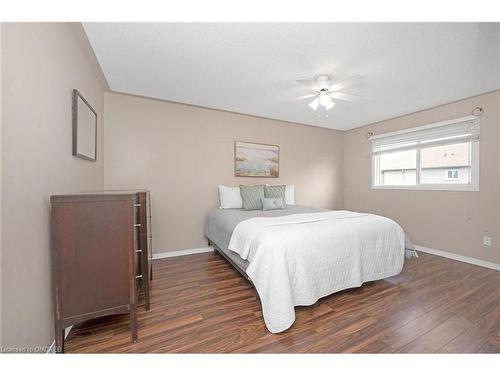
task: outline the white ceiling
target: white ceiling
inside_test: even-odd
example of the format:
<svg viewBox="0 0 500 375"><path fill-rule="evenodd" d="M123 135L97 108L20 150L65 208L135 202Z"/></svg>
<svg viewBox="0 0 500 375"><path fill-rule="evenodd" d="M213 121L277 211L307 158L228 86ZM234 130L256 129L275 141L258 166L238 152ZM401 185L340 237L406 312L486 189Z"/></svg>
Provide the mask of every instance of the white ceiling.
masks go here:
<svg viewBox="0 0 500 375"><path fill-rule="evenodd" d="M500 23L319 23L315 24L263 23L85 23L84 27L105 75L112 90L184 103L330 128L345 130L457 100L500 88ZM364 77L363 83L344 91L363 95L362 102L354 103L337 101L337 105L321 118L307 106L308 100L297 101L296 97L309 93L308 89L294 81L299 78L314 76L330 72L337 80L358 74Z"/></svg>

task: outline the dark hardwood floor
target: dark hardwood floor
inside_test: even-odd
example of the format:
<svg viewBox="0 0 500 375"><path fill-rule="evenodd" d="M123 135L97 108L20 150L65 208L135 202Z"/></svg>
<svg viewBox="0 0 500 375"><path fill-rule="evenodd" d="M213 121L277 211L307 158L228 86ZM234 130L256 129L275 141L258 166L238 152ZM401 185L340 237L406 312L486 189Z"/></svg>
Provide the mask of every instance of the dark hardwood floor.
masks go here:
<svg viewBox="0 0 500 375"><path fill-rule="evenodd" d="M138 329L139 341L135 344L130 341L129 319L126 315L95 319L74 327L66 341L66 353L145 352L206 353L250 352L255 353L307 352L424 353L500 352L500 272L422 253L418 259L407 260L403 272L397 276L325 297L312 306L296 308L296 321L290 329L280 334L272 334L267 331L262 319L260 304L251 285L219 255L206 253L155 261L151 295L151 311L146 313L141 306L138 313Z"/></svg>

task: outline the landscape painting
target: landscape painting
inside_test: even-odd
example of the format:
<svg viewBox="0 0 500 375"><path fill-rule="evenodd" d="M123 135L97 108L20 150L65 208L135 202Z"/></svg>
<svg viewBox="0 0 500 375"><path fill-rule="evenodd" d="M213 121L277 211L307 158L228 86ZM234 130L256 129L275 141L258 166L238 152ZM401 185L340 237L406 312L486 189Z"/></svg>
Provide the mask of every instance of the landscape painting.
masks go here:
<svg viewBox="0 0 500 375"><path fill-rule="evenodd" d="M275 145L252 143L236 141L235 144L235 177L279 177L279 146Z"/></svg>

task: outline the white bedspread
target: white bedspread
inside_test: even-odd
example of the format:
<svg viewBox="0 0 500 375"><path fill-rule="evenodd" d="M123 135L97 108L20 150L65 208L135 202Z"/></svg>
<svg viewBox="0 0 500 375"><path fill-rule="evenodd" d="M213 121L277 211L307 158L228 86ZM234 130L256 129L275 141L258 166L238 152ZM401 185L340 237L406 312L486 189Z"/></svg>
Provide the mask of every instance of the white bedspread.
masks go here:
<svg viewBox="0 0 500 375"><path fill-rule="evenodd" d="M313 304L320 298L344 289L361 286L365 282L386 278L400 273L403 267L405 238L404 233L400 226L390 219L376 215L344 211L329 211L276 217L254 218L240 222L234 230L228 248L250 262L246 271L256 288L261 300L264 320L269 332L276 333L288 329L295 320L294 306Z"/></svg>

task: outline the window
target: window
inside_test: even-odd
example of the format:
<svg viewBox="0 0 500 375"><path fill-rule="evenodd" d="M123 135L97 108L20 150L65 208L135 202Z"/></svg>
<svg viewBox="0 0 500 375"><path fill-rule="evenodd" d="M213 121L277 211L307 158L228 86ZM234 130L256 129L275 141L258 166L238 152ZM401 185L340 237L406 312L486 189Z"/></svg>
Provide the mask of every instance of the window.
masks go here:
<svg viewBox="0 0 500 375"><path fill-rule="evenodd" d="M479 191L479 143L480 129L479 118L472 116L462 118L371 137L372 149L372 188L438 190L458 190Z"/></svg>
<svg viewBox="0 0 500 375"><path fill-rule="evenodd" d="M447 172L446 173L445 178L447 180L459 180L459 170L457 169L449 169L445 171Z"/></svg>

